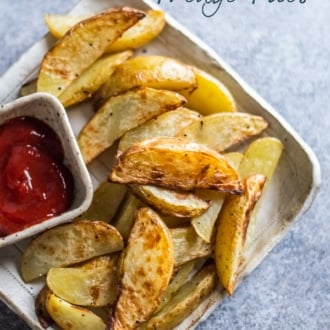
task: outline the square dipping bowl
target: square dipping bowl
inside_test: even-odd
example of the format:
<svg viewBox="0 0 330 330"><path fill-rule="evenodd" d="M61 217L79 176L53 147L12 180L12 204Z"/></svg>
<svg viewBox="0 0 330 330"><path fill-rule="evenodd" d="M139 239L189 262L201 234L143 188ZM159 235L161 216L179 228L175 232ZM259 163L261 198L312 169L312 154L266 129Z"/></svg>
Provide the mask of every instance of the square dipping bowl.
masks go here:
<svg viewBox="0 0 330 330"><path fill-rule="evenodd" d="M0 248L17 242L37 234L55 226L69 222L85 211L89 206L91 202L93 194L93 187L89 173L86 167L78 146L65 109L56 97L46 93L35 93L33 94L19 98L12 102L0 106L0 125L13 118L24 116L32 117L40 120L52 128L59 138L61 142L64 153L64 164L72 173L74 186L72 203L69 209L59 215L51 217L39 223L17 232L0 238Z"/></svg>

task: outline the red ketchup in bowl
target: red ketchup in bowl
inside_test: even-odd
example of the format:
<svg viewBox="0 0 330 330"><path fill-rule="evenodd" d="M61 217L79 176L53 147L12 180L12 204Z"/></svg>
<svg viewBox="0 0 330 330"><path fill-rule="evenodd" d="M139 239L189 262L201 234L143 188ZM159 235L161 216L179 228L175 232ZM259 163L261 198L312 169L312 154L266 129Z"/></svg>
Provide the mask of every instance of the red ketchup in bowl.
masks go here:
<svg viewBox="0 0 330 330"><path fill-rule="evenodd" d="M22 116L11 119L0 125L0 236L5 236L21 230L64 212L70 207L73 196L73 176L63 162L64 154L60 139L50 126L35 118Z"/></svg>

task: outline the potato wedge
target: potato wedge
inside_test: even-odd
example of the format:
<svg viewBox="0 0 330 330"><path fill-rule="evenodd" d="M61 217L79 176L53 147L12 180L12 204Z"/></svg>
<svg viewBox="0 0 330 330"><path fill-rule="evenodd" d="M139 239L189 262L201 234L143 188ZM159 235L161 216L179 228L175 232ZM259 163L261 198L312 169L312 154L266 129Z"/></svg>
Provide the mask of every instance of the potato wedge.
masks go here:
<svg viewBox="0 0 330 330"><path fill-rule="evenodd" d="M152 209L144 207L139 209L134 225L131 231L127 246L123 253L123 257L120 272L122 276L120 284L120 294L111 319L110 325L109 329L135 329L139 323L145 322L156 309L170 281L172 274L174 262L174 249L172 239L168 229L159 216Z"/></svg>
<svg viewBox="0 0 330 330"><path fill-rule="evenodd" d="M76 79L61 93L58 97L64 107L68 107L83 101L87 99L92 97L92 95L96 90L100 88L114 71L116 67L125 61L129 58L133 56L133 52L128 50L115 54L108 54L104 55L92 64Z"/></svg>
<svg viewBox="0 0 330 330"><path fill-rule="evenodd" d="M160 34L165 25L165 16L163 11L157 10L150 10L145 13L145 17L138 22L126 31L115 41L107 47L106 52L112 52L110 53L120 52L129 49L136 49L145 45ZM45 16L45 21L50 33L56 38L60 38L72 27L79 22L87 18L89 16L78 15L80 16L66 15L49 14Z"/></svg>
<svg viewBox="0 0 330 330"><path fill-rule="evenodd" d="M131 49L135 50L147 44L155 38L161 33L164 28L166 23L165 19L165 15L163 11L159 10L149 10L145 13L145 17L139 21L134 25L123 33L123 35L107 48L107 52L119 52L127 49Z"/></svg>
<svg viewBox="0 0 330 330"><path fill-rule="evenodd" d="M198 236L203 239L206 243L210 243L212 239L214 232L214 227L222 206L226 196L225 194L216 191L205 190L203 193L203 198L207 198L210 202L210 206L207 211L198 216L193 217L191 220L191 224L195 231Z"/></svg>
<svg viewBox="0 0 330 330"><path fill-rule="evenodd" d="M127 92L111 98L99 109L91 119L84 127L78 135L78 144L85 162L89 163L111 145L126 132L131 129L138 126L156 116L167 111L180 107L186 101L181 95L175 92L148 88L143 88Z"/></svg>
<svg viewBox="0 0 330 330"><path fill-rule="evenodd" d="M36 92L37 90L37 79L32 79L34 80L29 81L22 86L19 93L21 97L22 96L26 96Z"/></svg>
<svg viewBox="0 0 330 330"><path fill-rule="evenodd" d="M163 307L169 303L177 292L184 284L189 278L193 271L196 264L196 260L192 260L183 264L175 274L171 280L163 296L162 297L161 302L156 311L154 312L156 313L162 309Z"/></svg>
<svg viewBox="0 0 330 330"><path fill-rule="evenodd" d="M222 206L226 196L225 194L215 191L205 190L201 190L196 192L198 196L206 200L210 200L210 207L202 215L196 216L191 219L191 224L196 232L205 242L210 243L212 239L214 232L214 227ZM234 167L234 168L238 168L243 156L241 153L235 152L230 152L232 153L223 154L230 162Z"/></svg>
<svg viewBox="0 0 330 330"><path fill-rule="evenodd" d="M72 304L84 306L105 306L114 303L118 295L118 287L119 279L117 273L117 268L118 254L112 254L112 255L96 257L83 263L84 264L72 267L55 267L50 269L47 274L46 281L48 287L58 297Z"/></svg>
<svg viewBox="0 0 330 330"><path fill-rule="evenodd" d="M250 144L244 152L244 156L239 166L239 171L242 177L242 178L257 174L262 174L266 176L268 181L271 179L280 159L283 150L283 146L282 142L278 139L273 137L264 137L257 139Z"/></svg>
<svg viewBox="0 0 330 330"><path fill-rule="evenodd" d="M171 137L176 136L182 129L201 117L200 114L184 107L180 107L172 111L166 112L154 118L135 128L128 131L124 134L120 140L118 147L118 151L124 151L137 142L156 137L164 136Z"/></svg>
<svg viewBox="0 0 330 330"><path fill-rule="evenodd" d="M236 104L234 98L231 93L225 85L220 81L211 75L204 71L194 67L194 71L196 76L197 88L192 91L183 91L182 93L187 99L187 107L197 111L204 115L209 115L214 113L223 112L232 112L237 111Z"/></svg>
<svg viewBox="0 0 330 330"><path fill-rule="evenodd" d="M189 261L194 260L198 258L206 257L210 256L213 252L213 244L207 243L197 235L194 229L190 226L184 226L186 227L171 228L170 231L173 240L174 246L174 253L175 267L181 266L183 264Z"/></svg>
<svg viewBox="0 0 330 330"><path fill-rule="evenodd" d="M218 276L221 283L228 293L232 295L236 286L239 273L239 267L242 261L242 252L245 241L251 213L256 203L260 197L266 178L263 174L258 174L244 179L243 183L244 187L244 191L243 195L237 196L228 196L222 209L218 220L215 250L215 258Z"/></svg>
<svg viewBox="0 0 330 330"><path fill-rule="evenodd" d="M195 194L187 192L183 192L171 190L165 188L148 185L130 185L130 188L133 193L146 204L152 207L162 214L175 216L178 217L191 217L200 215L206 211L210 206L209 202L199 197Z"/></svg>
<svg viewBox="0 0 330 330"><path fill-rule="evenodd" d="M50 315L55 322L61 329L66 330L105 330L106 328L105 322L98 316L88 309L80 306L73 305L58 297L54 293L49 293L47 297L46 304L47 310Z"/></svg>
<svg viewBox="0 0 330 330"><path fill-rule="evenodd" d="M51 229L43 233L31 241L25 251L22 257L22 261L21 270L24 281L28 282L47 273L50 268L55 267L63 267L87 260L93 257L121 250L123 249L123 241L118 231L112 226L106 223L99 221L94 221L82 220L76 222L59 226Z"/></svg>
<svg viewBox="0 0 330 330"><path fill-rule="evenodd" d="M53 319L52 318L49 314L47 310L46 305L47 297L50 292L49 288L45 285L40 291L35 299L35 312L39 322L40 322L41 326L45 329L53 325L54 323Z"/></svg>
<svg viewBox="0 0 330 330"><path fill-rule="evenodd" d="M68 86L105 52L107 46L115 40L126 30L133 25L140 19L144 17L144 13L135 9L124 7L125 8L112 9L93 16L77 24L64 35L45 55L41 65L38 77L37 88L37 92L48 92L58 97L64 90Z"/></svg>
<svg viewBox="0 0 330 330"><path fill-rule="evenodd" d="M189 191L197 188L214 189L220 191L237 194L241 193L240 179L238 173L224 157L208 148L194 143L185 143L182 139L174 138L161 137L140 142L135 144L123 153L118 155L108 177L110 181L121 183L132 183L162 186L172 189Z"/></svg>
<svg viewBox="0 0 330 330"><path fill-rule="evenodd" d="M202 268L192 279L182 286L175 296L159 312L151 317L140 329L143 330L149 329L166 330L175 328L178 325L196 309L199 305L213 290L216 286L217 282L217 277L214 265L212 264Z"/></svg>
<svg viewBox="0 0 330 330"><path fill-rule="evenodd" d="M100 107L110 96L117 95L131 89L139 87L148 87L168 90L181 91L184 89L193 89L196 85L196 79L193 70L187 65L173 58L157 55L145 55L131 58L118 67L103 86L94 94L93 98L96 108Z"/></svg>
<svg viewBox="0 0 330 330"><path fill-rule="evenodd" d="M271 137L264 137L256 140L251 143L244 152L244 157L239 167L239 171L242 176L246 177L260 173L266 176L267 179L260 199L255 206L250 218L249 225L247 230L246 239L244 250L250 247L254 239L256 224L257 226L257 216L260 205L269 183L271 180L279 162L283 149L283 144L279 139Z"/></svg>
<svg viewBox="0 0 330 330"><path fill-rule="evenodd" d="M70 15L50 14L46 14L44 17L45 23L50 33L56 38L62 38L73 26L82 21L92 16L90 15Z"/></svg>
<svg viewBox="0 0 330 330"><path fill-rule="evenodd" d="M116 214L114 225L119 232L122 236L125 242L128 240L129 235L134 223L136 216L137 210L141 207L145 205L130 192L129 191L126 195L117 215Z"/></svg>
<svg viewBox="0 0 330 330"><path fill-rule="evenodd" d="M100 184L94 192L92 201L89 207L80 217L81 219L98 220L104 221L110 223L115 215L117 210L127 191L126 187L123 185L115 184L105 181L100 183Z"/></svg>
<svg viewBox="0 0 330 330"><path fill-rule="evenodd" d="M222 152L236 144L242 142L251 137L259 134L267 128L268 124L262 117L239 112L232 113L224 112L203 117L182 129L182 131L176 136L185 138L189 141L205 145L219 152Z"/></svg>

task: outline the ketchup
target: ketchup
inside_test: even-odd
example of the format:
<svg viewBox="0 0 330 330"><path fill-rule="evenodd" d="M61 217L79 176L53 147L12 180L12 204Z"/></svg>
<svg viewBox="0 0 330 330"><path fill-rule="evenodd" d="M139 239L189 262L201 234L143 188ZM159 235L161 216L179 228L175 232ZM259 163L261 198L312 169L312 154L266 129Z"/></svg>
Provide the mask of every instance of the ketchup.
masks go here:
<svg viewBox="0 0 330 330"><path fill-rule="evenodd" d="M8 120L0 126L0 237L16 232L66 211L70 207L73 196L73 176L63 162L64 154L60 139L52 129L45 123L35 118L22 116Z"/></svg>

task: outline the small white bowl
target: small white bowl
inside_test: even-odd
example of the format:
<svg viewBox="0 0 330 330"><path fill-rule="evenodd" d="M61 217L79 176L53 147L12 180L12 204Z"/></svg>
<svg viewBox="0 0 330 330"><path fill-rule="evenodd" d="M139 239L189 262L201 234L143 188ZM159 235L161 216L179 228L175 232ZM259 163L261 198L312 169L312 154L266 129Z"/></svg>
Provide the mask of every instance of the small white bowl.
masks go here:
<svg viewBox="0 0 330 330"><path fill-rule="evenodd" d="M41 232L57 225L71 221L87 209L91 202L93 194L93 188L90 176L83 160L68 118L65 110L62 105L56 98L49 94L45 93L34 93L34 94L20 98L10 103L0 106L0 125L11 118L23 116L28 116L36 118L48 124L57 134L61 141L64 151L64 163L72 173L74 181L74 187L73 200L70 208L62 214L50 218L21 231L0 238L0 248L7 245L12 244Z"/></svg>

